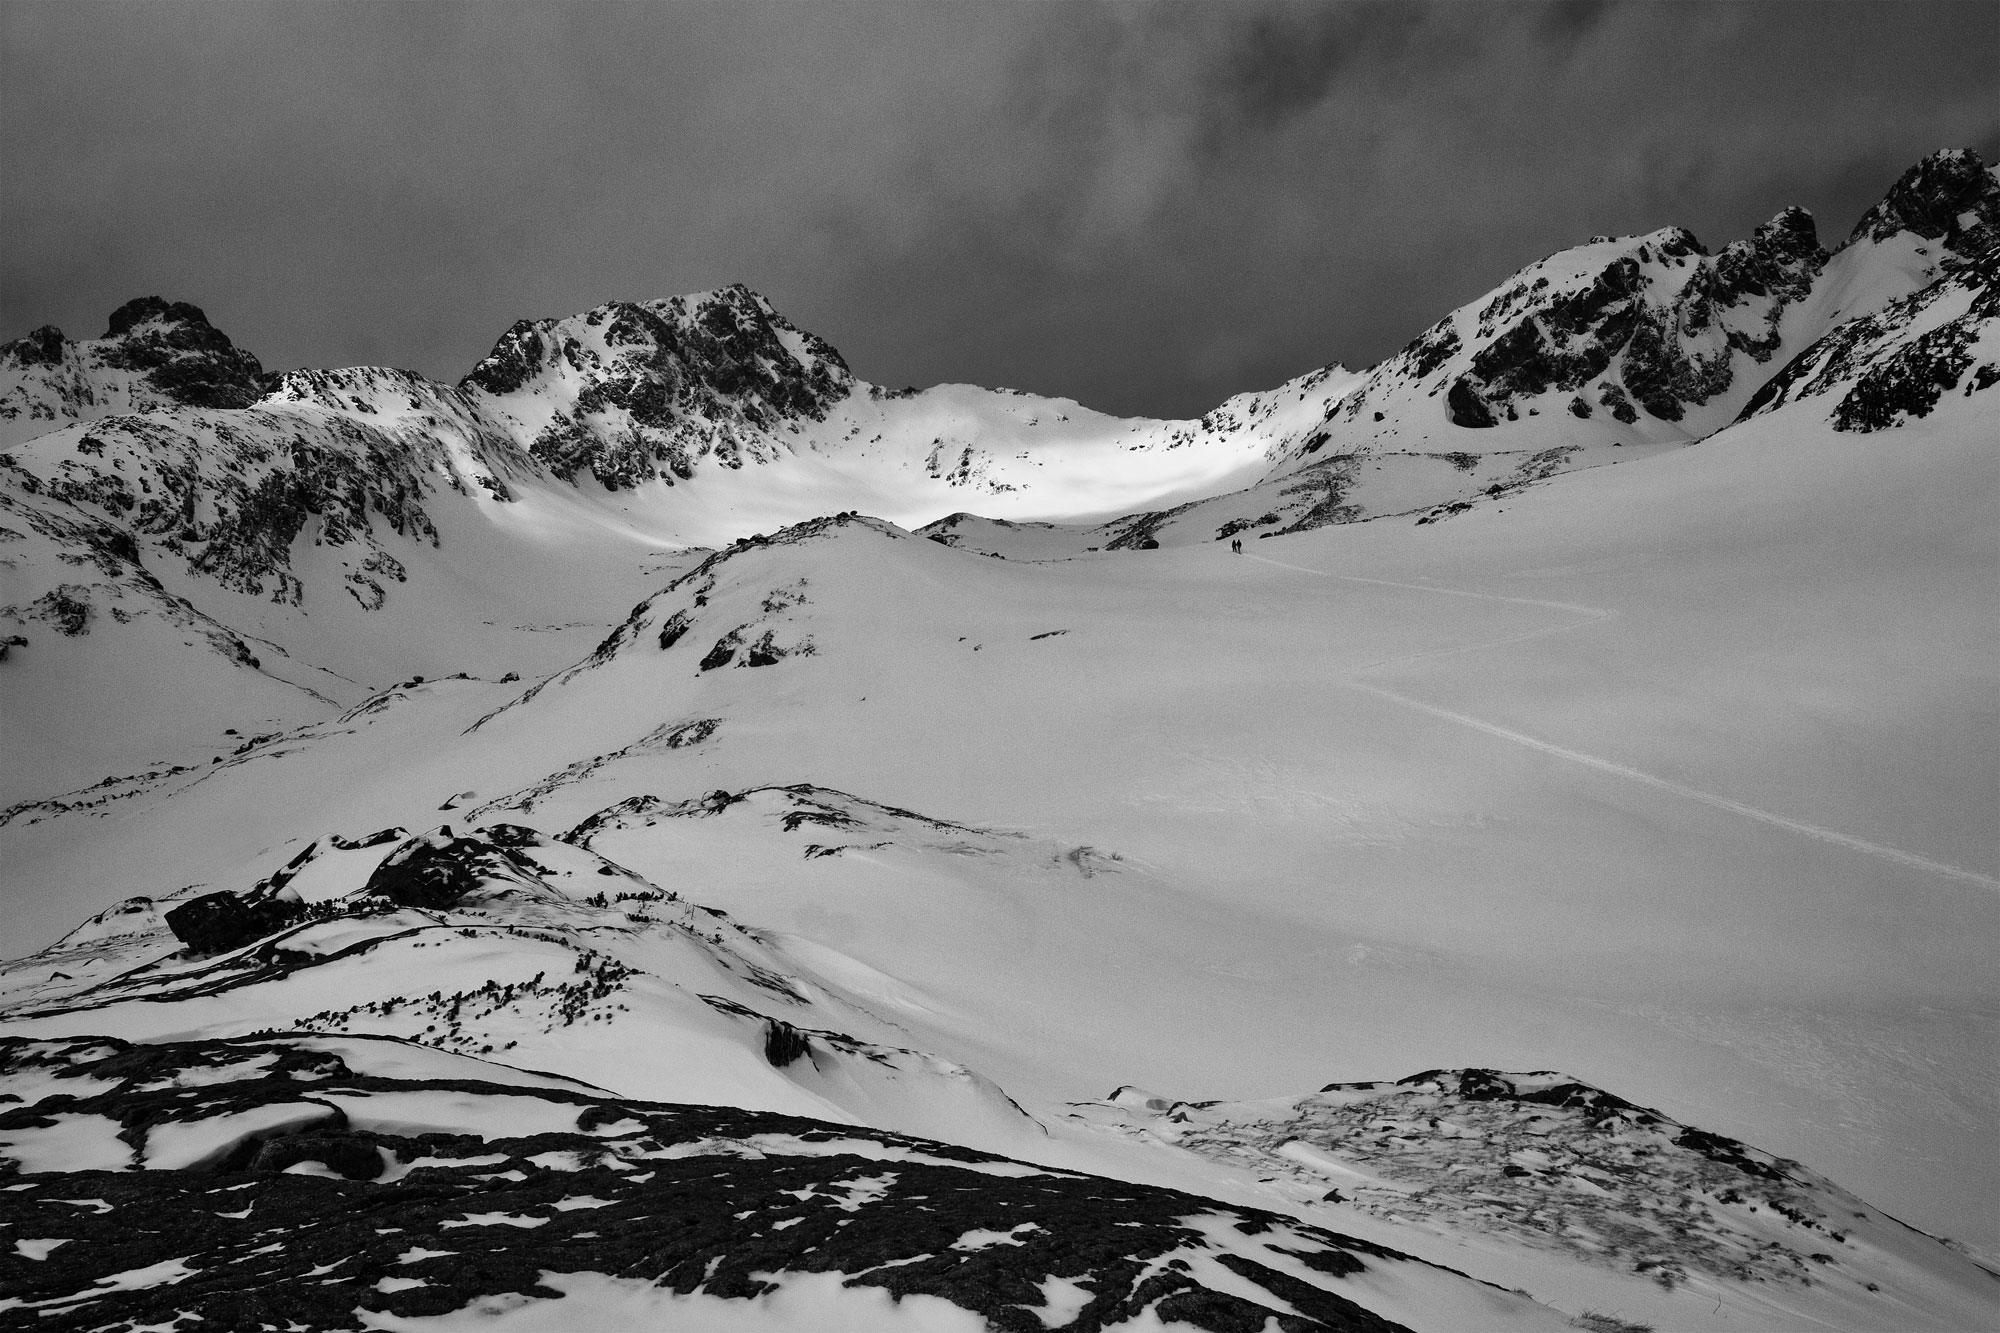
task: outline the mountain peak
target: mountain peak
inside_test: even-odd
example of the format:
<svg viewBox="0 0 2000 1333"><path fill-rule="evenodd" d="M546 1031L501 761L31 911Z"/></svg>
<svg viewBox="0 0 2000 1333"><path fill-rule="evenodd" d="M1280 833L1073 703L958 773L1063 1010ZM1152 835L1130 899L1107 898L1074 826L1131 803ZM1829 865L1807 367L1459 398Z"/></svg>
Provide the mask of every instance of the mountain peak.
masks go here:
<svg viewBox="0 0 2000 1333"><path fill-rule="evenodd" d="M14 342L0 345L0 362L9 361L22 366L59 364L63 357L63 350L67 340L59 328L52 324L38 327Z"/></svg>
<svg viewBox="0 0 2000 1333"><path fill-rule="evenodd" d="M255 356L235 346L227 335L212 325L199 307L152 296L129 301L112 313L103 342L103 364L118 369L145 372L150 387L173 402L201 408L244 408L263 394L263 368Z"/></svg>
<svg viewBox="0 0 2000 1333"><path fill-rule="evenodd" d="M246 407L262 396L267 381L259 360L210 323L200 307L152 295L129 300L111 313L102 338L71 341L54 325L41 326L20 339L0 345L0 371L11 372L0 389L0 424L0 438L25 438L11 423L20 423L31 436L38 429L54 429L57 422L179 406L209 409Z"/></svg>
<svg viewBox="0 0 2000 1333"><path fill-rule="evenodd" d="M762 434L787 421L823 419L827 408L853 391L852 373L832 345L792 324L757 292L739 282L720 289L643 302L612 301L564 318L517 321L460 384L485 395L495 411L516 423L536 457L564 478L586 470L610 489L691 476L694 459L714 454L736 467Z"/></svg>
<svg viewBox="0 0 2000 1333"><path fill-rule="evenodd" d="M169 302L156 295L131 299L111 314L103 339L122 338L139 326L149 323L193 325L213 332L225 346L230 344L228 338L213 328L201 308L186 302Z"/></svg>
<svg viewBox="0 0 2000 1333"><path fill-rule="evenodd" d="M1794 258L1820 254L1822 248L1818 240L1816 221L1809 211L1794 204L1785 208L1754 230L1753 243L1768 253Z"/></svg>
<svg viewBox="0 0 2000 1333"><path fill-rule="evenodd" d="M1929 239L1941 239L1946 247L1964 255L2000 232L2000 180L1973 149L1948 149L1931 153L1906 171L1879 202L1863 216L1846 243L1882 239L1904 230Z"/></svg>

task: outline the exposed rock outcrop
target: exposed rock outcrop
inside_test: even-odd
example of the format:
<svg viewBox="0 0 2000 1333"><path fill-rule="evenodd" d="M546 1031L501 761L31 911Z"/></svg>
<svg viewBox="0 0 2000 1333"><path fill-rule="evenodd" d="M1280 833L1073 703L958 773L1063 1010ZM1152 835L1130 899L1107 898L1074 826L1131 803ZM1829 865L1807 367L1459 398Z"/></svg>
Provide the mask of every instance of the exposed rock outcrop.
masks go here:
<svg viewBox="0 0 2000 1333"><path fill-rule="evenodd" d="M821 419L829 406L851 392L855 381L833 347L787 321L763 298L740 284L713 292L642 303L612 302L573 318L518 321L460 384L520 429L537 461L565 480L588 474L612 490L652 481L688 480L703 457L734 468L758 453L762 436L790 419Z"/></svg>
<svg viewBox="0 0 2000 1333"><path fill-rule="evenodd" d="M2000 182L1975 151L1959 149L1934 152L1905 172L1882 199L1861 218L1846 244L1851 245L1863 240L1882 240L1902 230L1939 242L1959 255L1971 255L2000 239Z"/></svg>
<svg viewBox="0 0 2000 1333"><path fill-rule="evenodd" d="M238 948L274 934L301 919L304 914L300 903L271 899L255 902L230 891L207 894L167 910L163 919L176 938L197 953L214 954Z"/></svg>

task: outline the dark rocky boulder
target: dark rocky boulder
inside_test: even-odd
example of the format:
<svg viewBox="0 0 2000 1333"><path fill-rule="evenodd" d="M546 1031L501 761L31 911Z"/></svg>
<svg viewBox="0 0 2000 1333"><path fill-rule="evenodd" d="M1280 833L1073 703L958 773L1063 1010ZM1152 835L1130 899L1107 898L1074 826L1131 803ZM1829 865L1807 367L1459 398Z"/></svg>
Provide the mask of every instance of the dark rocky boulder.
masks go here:
<svg viewBox="0 0 2000 1333"><path fill-rule="evenodd" d="M1461 376L1453 382L1447 398L1452 424L1466 428L1490 428L1496 423L1490 410L1475 388L1465 377Z"/></svg>
<svg viewBox="0 0 2000 1333"><path fill-rule="evenodd" d="M728 665L734 657L737 649L742 643L741 631L733 630L718 640L698 664L698 672L705 672Z"/></svg>
<svg viewBox="0 0 2000 1333"><path fill-rule="evenodd" d="M766 1019L765 1057L772 1066L783 1069L811 1052L807 1035L791 1024L777 1019Z"/></svg>
<svg viewBox="0 0 2000 1333"><path fill-rule="evenodd" d="M306 1134L269 1139L257 1146L245 1169L257 1174L279 1174L300 1163L317 1162L347 1180L370 1181L379 1178L385 1169L381 1154L373 1140L367 1136L340 1134L317 1135Z"/></svg>
<svg viewBox="0 0 2000 1333"><path fill-rule="evenodd" d="M10 363L22 366L61 364L66 340L60 329L53 325L46 325L33 330L21 338L0 346L0 364Z"/></svg>
<svg viewBox="0 0 2000 1333"><path fill-rule="evenodd" d="M506 840L455 836L447 825L432 834L418 836L401 845L380 864L363 887L362 895L385 899L399 906L436 909L450 906L483 883L496 877L514 878L516 873L501 844Z"/></svg>
<svg viewBox="0 0 2000 1333"><path fill-rule="evenodd" d="M167 910L163 918L174 935L194 952L208 954L227 952L272 935L300 920L306 914L302 904L276 900L250 901L234 893L224 891L202 896Z"/></svg>

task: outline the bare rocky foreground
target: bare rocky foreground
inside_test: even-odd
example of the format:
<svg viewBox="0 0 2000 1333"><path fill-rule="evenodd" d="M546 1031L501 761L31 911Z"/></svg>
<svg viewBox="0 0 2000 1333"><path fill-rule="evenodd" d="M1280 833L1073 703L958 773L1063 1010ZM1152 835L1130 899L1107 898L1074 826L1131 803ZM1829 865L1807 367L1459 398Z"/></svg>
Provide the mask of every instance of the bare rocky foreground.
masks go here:
<svg viewBox="0 0 2000 1333"><path fill-rule="evenodd" d="M1 1310L46 1329L132 1328L198 1311L207 1328L351 1329L364 1312L432 1316L491 1301L562 1299L540 1280L548 1273L598 1272L721 1297L754 1299L801 1273L840 1273L848 1284L941 1297L1007 1330L1101 1329L1150 1311L1161 1320L1224 1333L1267 1327L1382 1333L1401 1328L1342 1294L1357 1274L1427 1268L1403 1254L1289 1219L1180 1193L1039 1168L935 1142L791 1117L610 1098L548 1078L508 1086L460 1077L384 1077L370 1066L444 1060L392 1040L249 1039L140 1045L101 1039L0 1042L0 1080L47 1091L0 1114L0 1144L27 1173L0 1187L9 1241ZM1492 1289L1496 1306L1527 1302Z"/></svg>

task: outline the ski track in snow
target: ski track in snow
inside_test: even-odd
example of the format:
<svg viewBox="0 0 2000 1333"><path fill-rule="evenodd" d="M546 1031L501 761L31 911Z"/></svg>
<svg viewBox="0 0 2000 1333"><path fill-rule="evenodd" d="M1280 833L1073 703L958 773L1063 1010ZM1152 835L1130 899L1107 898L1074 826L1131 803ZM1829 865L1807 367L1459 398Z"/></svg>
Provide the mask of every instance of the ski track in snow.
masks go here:
<svg viewBox="0 0 2000 1333"><path fill-rule="evenodd" d="M1346 682L1350 687L1382 697L1442 720L1448 721L1561 759L1801 835L1836 844L1899 865L2000 891L2000 879L1769 811L1607 759L1557 745L1506 727L1419 700L1358 678L1361 674L1384 666L1502 646L1542 636L1570 632L1617 616L1617 611L1549 600L1505 596L1468 590L1333 573L1252 555L1253 559L1278 568L1351 582L1574 612L1587 618L1566 624L1445 649L1386 659L1359 668Z"/></svg>

